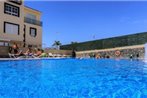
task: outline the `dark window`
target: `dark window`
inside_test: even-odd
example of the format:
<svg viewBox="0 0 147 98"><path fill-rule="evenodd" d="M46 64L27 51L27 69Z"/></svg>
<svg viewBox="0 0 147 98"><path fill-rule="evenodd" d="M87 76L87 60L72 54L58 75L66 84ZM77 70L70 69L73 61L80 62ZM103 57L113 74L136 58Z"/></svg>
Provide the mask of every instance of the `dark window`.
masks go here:
<svg viewBox="0 0 147 98"><path fill-rule="evenodd" d="M30 36L32 37L36 37L37 33L37 29L35 28L30 27Z"/></svg>
<svg viewBox="0 0 147 98"><path fill-rule="evenodd" d="M12 23L8 22L4 22L4 33L14 34L18 34L19 36L19 25L17 24Z"/></svg>
<svg viewBox="0 0 147 98"><path fill-rule="evenodd" d="M19 17L19 7L6 3L4 5L4 13L15 16Z"/></svg>

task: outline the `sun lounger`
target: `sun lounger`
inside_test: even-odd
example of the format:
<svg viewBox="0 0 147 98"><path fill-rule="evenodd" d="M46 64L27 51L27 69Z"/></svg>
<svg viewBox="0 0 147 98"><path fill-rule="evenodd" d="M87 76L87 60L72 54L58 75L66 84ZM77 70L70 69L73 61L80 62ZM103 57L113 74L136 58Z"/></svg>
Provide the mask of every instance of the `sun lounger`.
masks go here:
<svg viewBox="0 0 147 98"><path fill-rule="evenodd" d="M20 51L16 54L8 53L9 57L12 58L18 58L16 57L21 56L22 52L22 50L18 50Z"/></svg>
<svg viewBox="0 0 147 98"><path fill-rule="evenodd" d="M32 54L28 54L22 53L22 50L20 50L18 54L14 54L8 53L9 57L12 58L38 58L36 56Z"/></svg>
<svg viewBox="0 0 147 98"><path fill-rule="evenodd" d="M55 56L51 53L48 53L48 57L53 57Z"/></svg>

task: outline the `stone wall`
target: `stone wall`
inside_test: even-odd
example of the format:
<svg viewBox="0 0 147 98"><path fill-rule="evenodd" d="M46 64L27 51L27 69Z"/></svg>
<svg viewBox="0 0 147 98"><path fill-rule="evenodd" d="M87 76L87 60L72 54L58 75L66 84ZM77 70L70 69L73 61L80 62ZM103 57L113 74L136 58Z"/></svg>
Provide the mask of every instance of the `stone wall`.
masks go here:
<svg viewBox="0 0 147 98"><path fill-rule="evenodd" d="M119 57L124 58L144 58L144 55L145 51L144 46L138 46L140 47L136 46L136 47L131 46L129 47L125 47L115 48L103 50L94 50L92 51L93 50L89 51L85 52L87 51L83 52L77 52L77 57L91 57L106 58L115 58Z"/></svg>

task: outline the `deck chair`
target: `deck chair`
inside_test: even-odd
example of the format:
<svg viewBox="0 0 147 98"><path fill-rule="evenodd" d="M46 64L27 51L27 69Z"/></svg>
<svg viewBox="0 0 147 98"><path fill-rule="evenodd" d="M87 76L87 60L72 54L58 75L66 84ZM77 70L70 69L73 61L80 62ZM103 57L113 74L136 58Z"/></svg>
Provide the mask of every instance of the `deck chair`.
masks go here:
<svg viewBox="0 0 147 98"><path fill-rule="evenodd" d="M8 53L9 57L12 58L16 58L20 56L21 56L22 52L22 50L18 50L20 51L16 54Z"/></svg>
<svg viewBox="0 0 147 98"><path fill-rule="evenodd" d="M48 53L48 57L53 57L55 56L51 53Z"/></svg>

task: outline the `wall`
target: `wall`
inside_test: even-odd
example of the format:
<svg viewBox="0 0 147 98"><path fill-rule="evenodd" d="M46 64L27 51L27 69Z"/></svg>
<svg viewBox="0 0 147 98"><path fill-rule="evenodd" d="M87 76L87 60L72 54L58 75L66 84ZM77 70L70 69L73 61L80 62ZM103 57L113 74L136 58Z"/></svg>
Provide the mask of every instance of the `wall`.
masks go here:
<svg viewBox="0 0 147 98"><path fill-rule="evenodd" d="M8 2L8 3L19 7L20 9L20 17L9 15L4 13L4 3L2 0L0 3L0 14L1 12L0 17L0 38L8 39L13 40L23 41L23 31L24 23L23 25L24 21L23 23L24 19L23 15L22 11L23 13L23 7L24 9L23 5L24 4L20 5L14 3ZM10 34L4 33L4 21L13 23L18 24L19 24L20 29L19 32L20 34L19 35L15 34Z"/></svg>
<svg viewBox="0 0 147 98"><path fill-rule="evenodd" d="M106 58L108 56L111 58L115 58L119 57L124 58L130 58L131 54L134 58L138 57L136 56L139 55L139 58L144 58L145 48L144 50L144 45L136 45L132 46L122 47L107 49L95 50L86 51L82 51L76 52L78 58L79 57L84 57L95 56L93 55L97 56L101 56L102 58ZM116 51L120 51L120 55L116 55Z"/></svg>
<svg viewBox="0 0 147 98"><path fill-rule="evenodd" d="M0 14L1 12L0 17L0 38L7 39L11 40L12 42L12 43L16 41L22 42L22 46L23 46L24 34L24 25L26 25L26 42L27 46L30 45L36 45L40 47L42 46L42 26L39 26L27 23L24 23L24 17L26 14L27 13L32 13L36 15L37 16L37 20L40 20L41 12L34 10L30 8L24 7L23 3L22 1L22 5L14 4L16 3L9 2L6 0L5 0L5 2L9 3L10 4L14 5L20 8L20 17L9 15L4 13L4 1L0 1ZM19 35L17 34L12 34L4 33L4 21L13 23L18 24L19 24ZM35 37L31 37L30 34L30 27L33 27L37 29L37 36Z"/></svg>
<svg viewBox="0 0 147 98"><path fill-rule="evenodd" d="M72 53L72 51L68 50L57 50L45 49L45 52L48 53L56 54L67 55L71 55Z"/></svg>
<svg viewBox="0 0 147 98"><path fill-rule="evenodd" d="M38 45L42 46L42 27L39 26L26 23L25 22L26 28L26 45L37 45L38 47ZM36 37L34 37L30 36L30 27L36 28L37 29L37 33Z"/></svg>
<svg viewBox="0 0 147 98"><path fill-rule="evenodd" d="M9 48L4 46L0 46L0 55L1 59L3 57L8 57L8 54Z"/></svg>
<svg viewBox="0 0 147 98"><path fill-rule="evenodd" d="M36 45L41 47L42 45L42 26L35 25L27 23L25 23L26 27L26 43L27 47L29 45ZM24 7L24 16L25 16L29 13L35 15L36 16L36 20L40 21L41 12L37 11L27 7ZM36 28L37 29L37 33L36 37L34 37L30 36L30 27Z"/></svg>
<svg viewBox="0 0 147 98"><path fill-rule="evenodd" d="M36 15L36 20L40 20L41 16L40 18L41 14L42 13L34 9L30 8L26 6L24 8L24 15L25 17L28 13L31 14Z"/></svg>

